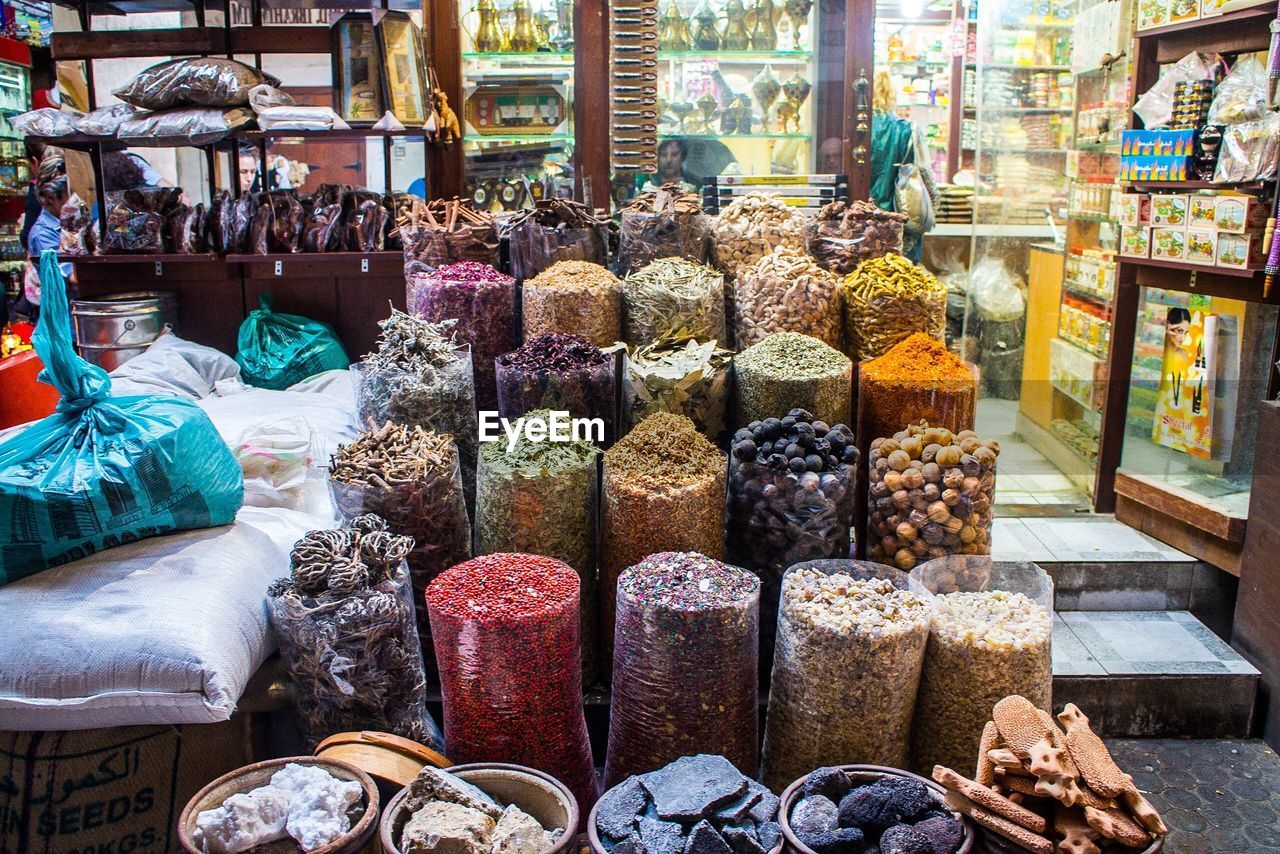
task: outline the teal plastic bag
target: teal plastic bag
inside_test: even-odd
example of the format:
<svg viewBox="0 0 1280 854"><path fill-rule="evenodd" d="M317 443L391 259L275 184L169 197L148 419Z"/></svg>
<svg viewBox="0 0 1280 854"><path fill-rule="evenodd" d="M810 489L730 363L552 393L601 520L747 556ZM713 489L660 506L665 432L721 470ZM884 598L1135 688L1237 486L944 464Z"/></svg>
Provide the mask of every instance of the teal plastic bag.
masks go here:
<svg viewBox="0 0 1280 854"><path fill-rule="evenodd" d="M0 445L0 585L141 538L183 530L230 524L242 504L243 484L241 469L205 412L184 398L157 396L112 396L109 375L77 356L73 346L66 286L53 249L41 256L42 312L32 343L44 366L38 380L56 387L63 396L54 413Z"/></svg>
<svg viewBox="0 0 1280 854"><path fill-rule="evenodd" d="M299 316L273 312L271 294L262 294L259 307L240 325L235 361L242 367L241 378L250 385L271 389L281 390L328 370L346 369L351 363L335 331L328 324Z"/></svg>

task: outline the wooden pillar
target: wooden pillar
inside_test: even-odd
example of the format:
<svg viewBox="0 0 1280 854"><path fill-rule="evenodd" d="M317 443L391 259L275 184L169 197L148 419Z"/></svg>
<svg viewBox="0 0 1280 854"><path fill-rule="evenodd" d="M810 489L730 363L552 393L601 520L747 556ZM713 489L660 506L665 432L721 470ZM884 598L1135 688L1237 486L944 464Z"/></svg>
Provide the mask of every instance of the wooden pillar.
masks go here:
<svg viewBox="0 0 1280 854"><path fill-rule="evenodd" d="M460 118L463 114L463 94L461 67L461 42L458 0L423 0L422 11L424 24L427 28L430 59L435 70L439 86L446 96L451 107ZM428 146L428 168L426 180L429 198L451 198L462 195L464 184L464 159L462 141L457 141L447 148L439 145Z"/></svg>
<svg viewBox="0 0 1280 854"><path fill-rule="evenodd" d="M574 89L573 93L574 131L575 195L595 207L609 209L611 167L609 156L610 149L609 52L609 37L606 0L578 0L574 5Z"/></svg>

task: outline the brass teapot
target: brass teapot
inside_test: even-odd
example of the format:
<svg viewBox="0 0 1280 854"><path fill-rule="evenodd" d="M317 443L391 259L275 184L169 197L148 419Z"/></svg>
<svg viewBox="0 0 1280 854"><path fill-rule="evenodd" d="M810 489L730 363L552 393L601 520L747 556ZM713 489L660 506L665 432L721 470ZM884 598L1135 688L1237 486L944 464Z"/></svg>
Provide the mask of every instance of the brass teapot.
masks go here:
<svg viewBox="0 0 1280 854"><path fill-rule="evenodd" d="M721 49L721 37L719 32L717 15L711 8L708 0L704 0L693 16L693 25L692 40L694 49L700 51L715 51Z"/></svg>
<svg viewBox="0 0 1280 854"><path fill-rule="evenodd" d="M472 37L473 46L475 51L481 53L495 53L502 50L505 42L505 36L499 22L500 13L496 6L494 0L479 0L474 10L478 20L478 26Z"/></svg>
<svg viewBox="0 0 1280 854"><path fill-rule="evenodd" d="M670 0L667 9L660 20L658 36L660 49L674 51L688 51L692 49L693 39L689 26L688 20L680 11L677 0Z"/></svg>

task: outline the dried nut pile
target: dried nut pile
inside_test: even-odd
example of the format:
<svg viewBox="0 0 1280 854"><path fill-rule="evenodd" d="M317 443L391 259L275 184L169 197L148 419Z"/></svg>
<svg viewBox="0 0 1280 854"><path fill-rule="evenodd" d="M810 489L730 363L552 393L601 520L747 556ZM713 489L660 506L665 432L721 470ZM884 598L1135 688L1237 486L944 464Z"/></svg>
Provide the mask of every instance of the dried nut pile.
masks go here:
<svg viewBox="0 0 1280 854"><path fill-rule="evenodd" d="M698 194L673 183L668 183L656 190L640 194L622 210L618 269L623 276L640 269L657 259L671 257L683 258L702 264L708 261L709 221L703 213Z"/></svg>
<svg viewBox="0 0 1280 854"><path fill-rule="evenodd" d="M569 260L556 262L533 278L524 281L522 295L523 334L526 340L548 333L579 334L597 347L608 347L621 339L621 282L601 264L584 261Z"/></svg>
<svg viewBox="0 0 1280 854"><path fill-rule="evenodd" d="M941 340L944 332L947 290L945 286L928 271L898 254L890 254L862 262L843 282L845 351L856 361L879 357L895 345L919 331Z"/></svg>
<svg viewBox="0 0 1280 854"><path fill-rule="evenodd" d="M793 408L804 409L828 424L847 423L851 420L853 377L852 362L839 351L810 336L795 332L778 332L770 335L738 354L734 359L736 419L738 425L780 416Z"/></svg>
<svg viewBox="0 0 1280 854"><path fill-rule="evenodd" d="M772 788L782 788L824 761L840 764L869 764L898 767L906 764L910 727L929 630L930 603L926 597L906 590L907 576L873 565L844 560L803 563L791 569L783 578L764 747L764 783Z"/></svg>
<svg viewBox="0 0 1280 854"><path fill-rule="evenodd" d="M873 440L869 457L869 559L910 570L920 561L955 554L984 555L990 553L996 463L1000 445L995 440L981 441L972 430L956 433L920 422L889 438Z"/></svg>
<svg viewBox="0 0 1280 854"><path fill-rule="evenodd" d="M671 412L689 418L703 435L716 442L725 434L732 352L719 346L715 340L702 343L690 340L682 343L665 342L628 351L625 361L623 384L623 417L628 430L656 411Z"/></svg>
<svg viewBox="0 0 1280 854"><path fill-rule="evenodd" d="M903 228L908 218L905 214L882 210L872 201L857 200L853 202L837 201L823 206L814 217L805 224L806 248L821 268L843 275L851 273L861 262L893 253L901 253L903 246Z"/></svg>
<svg viewBox="0 0 1280 854"><path fill-rule="evenodd" d="M940 764L932 769L932 777L948 790L947 804L993 835L1009 840L1021 849L1044 854L1056 851L1095 854L1113 843L1127 849L1145 849L1169 830L1154 807L1140 794L1131 775L1122 771L1084 713L1073 704L1067 704L1056 720L1024 696L1010 695L996 703L982 732L974 780Z"/></svg>
<svg viewBox="0 0 1280 854"><path fill-rule="evenodd" d="M980 735L991 705L1009 694L1022 694L1040 708L1050 708L1052 685L1051 648L1052 614L1028 595L998 589L979 592L952 592L936 596L911 738L911 767L921 773L929 773L936 764L972 774Z"/></svg>
<svg viewBox="0 0 1280 854"><path fill-rule="evenodd" d="M740 272L780 246L803 252L805 216L776 197L757 193L748 193L722 209L714 224L716 264L735 281Z"/></svg>
<svg viewBox="0 0 1280 854"><path fill-rule="evenodd" d="M842 339L842 323L839 280L836 276L823 270L805 252L779 247L739 273L734 298L736 347L745 349L772 333L788 331L804 333L840 350Z"/></svg>
<svg viewBox="0 0 1280 854"><path fill-rule="evenodd" d="M664 341L696 340L701 342L725 339L724 276L713 269L682 258L669 257L659 259L626 276L622 283L623 315L623 338L629 346L643 346Z"/></svg>

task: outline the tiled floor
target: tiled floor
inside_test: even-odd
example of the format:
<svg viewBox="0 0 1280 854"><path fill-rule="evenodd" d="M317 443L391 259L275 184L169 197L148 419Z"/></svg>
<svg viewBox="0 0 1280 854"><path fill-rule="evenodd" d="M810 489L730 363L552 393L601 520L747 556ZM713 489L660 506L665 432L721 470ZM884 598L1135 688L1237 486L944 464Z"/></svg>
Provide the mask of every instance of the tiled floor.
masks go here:
<svg viewBox="0 0 1280 854"><path fill-rule="evenodd" d="M1067 563L1094 562L1187 562L1195 559L1105 515L1092 515L1066 518L1018 518L999 516L994 520L992 535L992 553L998 560Z"/></svg>
<svg viewBox="0 0 1280 854"><path fill-rule="evenodd" d="M1017 401L985 399L979 401L976 421L980 435L998 440L1001 448L998 462L996 497L997 512L1003 515L1047 514L1066 515L1089 511L1090 505L1087 496L1082 493L1050 462L1016 435Z"/></svg>
<svg viewBox="0 0 1280 854"><path fill-rule="evenodd" d="M1256 669L1188 612L1182 611L1063 611L1055 615L1052 653L1054 674L1060 676L1143 676L1258 675Z"/></svg>

